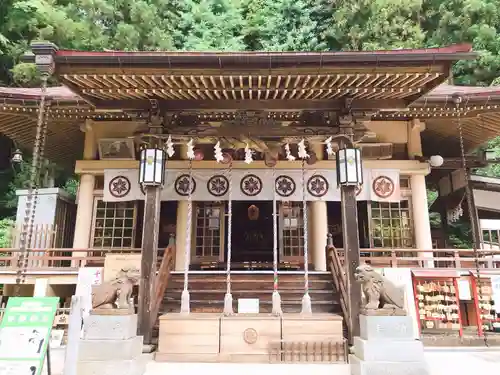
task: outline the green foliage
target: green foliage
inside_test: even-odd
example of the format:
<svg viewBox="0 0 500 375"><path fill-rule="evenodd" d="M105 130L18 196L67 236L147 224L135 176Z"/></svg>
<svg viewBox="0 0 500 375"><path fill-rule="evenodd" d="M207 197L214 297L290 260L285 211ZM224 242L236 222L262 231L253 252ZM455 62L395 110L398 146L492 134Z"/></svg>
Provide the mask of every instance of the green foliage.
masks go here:
<svg viewBox="0 0 500 375"><path fill-rule="evenodd" d="M179 8L181 16L174 38L176 47L180 49L199 51L238 51L244 49L243 36L241 32L244 25L244 20L242 14L242 9L238 0L184 0L181 7Z"/></svg>
<svg viewBox="0 0 500 375"><path fill-rule="evenodd" d="M436 212L431 211L429 212L429 216L430 224L431 228L439 228L441 225L441 219L440 214ZM429 209L438 197L438 191L429 189L427 191L427 195L428 207Z"/></svg>
<svg viewBox="0 0 500 375"><path fill-rule="evenodd" d="M475 173L476 174L489 177L500 177L500 163L490 163L489 165L483 168L476 170ZM496 158L500 158L500 137L496 137L491 140L486 144L484 148L494 152Z"/></svg>
<svg viewBox="0 0 500 375"><path fill-rule="evenodd" d="M1 219L0 222L0 248L6 248L10 247L11 243L10 244L11 239L12 229L14 226L14 221L10 219Z"/></svg>
<svg viewBox="0 0 500 375"><path fill-rule="evenodd" d="M69 178L65 183L63 187L63 190L68 193L71 197L76 198L77 193L79 184L78 180L75 178Z"/></svg>
<svg viewBox="0 0 500 375"><path fill-rule="evenodd" d="M461 248L468 249L472 248L472 233L469 219L462 217L457 222L448 224L448 232L449 242L452 247L457 248Z"/></svg>
<svg viewBox="0 0 500 375"><path fill-rule="evenodd" d="M14 68L33 40L42 39L52 41L61 48L88 50L242 50L294 51L299 50L321 51L326 50L361 50L433 47L468 41L481 56L475 61L463 61L454 67L455 81L462 84L487 85L498 82L500 69L500 0L339 0L334 2L327 0L57 0L1 0L0 5L0 80L11 85L36 85L37 77L31 66L22 65Z"/></svg>

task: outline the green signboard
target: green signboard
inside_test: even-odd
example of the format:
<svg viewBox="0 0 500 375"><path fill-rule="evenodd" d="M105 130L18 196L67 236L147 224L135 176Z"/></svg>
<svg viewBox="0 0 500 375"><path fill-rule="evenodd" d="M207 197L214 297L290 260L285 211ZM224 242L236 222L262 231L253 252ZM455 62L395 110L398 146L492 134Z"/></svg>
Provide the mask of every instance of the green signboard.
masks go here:
<svg viewBox="0 0 500 375"><path fill-rule="evenodd" d="M42 370L50 338L51 331L59 299L58 297L11 297L8 301L4 315L0 324L0 375L40 375Z"/></svg>

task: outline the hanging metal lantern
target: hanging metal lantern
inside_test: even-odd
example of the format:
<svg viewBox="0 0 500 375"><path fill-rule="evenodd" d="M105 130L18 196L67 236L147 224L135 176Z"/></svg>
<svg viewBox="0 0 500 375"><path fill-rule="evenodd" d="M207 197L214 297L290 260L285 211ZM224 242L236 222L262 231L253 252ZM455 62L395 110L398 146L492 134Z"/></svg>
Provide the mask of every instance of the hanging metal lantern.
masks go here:
<svg viewBox="0 0 500 375"><path fill-rule="evenodd" d="M165 174L166 152L162 149L154 147L142 149L140 154L139 177L139 184L143 186L163 186L165 179Z"/></svg>
<svg viewBox="0 0 500 375"><path fill-rule="evenodd" d="M347 148L347 147L339 150L336 154L337 180L338 186L357 186L363 184L363 179L362 164L361 153L360 149L354 148Z"/></svg>
<svg viewBox="0 0 500 375"><path fill-rule="evenodd" d="M11 161L14 164L19 164L23 162L23 158L22 153L19 149L16 149L12 156Z"/></svg>
<svg viewBox="0 0 500 375"><path fill-rule="evenodd" d="M259 219L260 211L258 207L254 205L252 205L248 207L248 216L249 220L254 221Z"/></svg>

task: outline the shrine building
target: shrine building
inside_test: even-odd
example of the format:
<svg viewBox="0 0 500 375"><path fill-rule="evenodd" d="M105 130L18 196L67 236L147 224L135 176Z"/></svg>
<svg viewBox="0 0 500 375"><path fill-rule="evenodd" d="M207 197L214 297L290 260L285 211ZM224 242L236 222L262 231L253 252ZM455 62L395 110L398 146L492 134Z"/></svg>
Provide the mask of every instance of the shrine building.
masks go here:
<svg viewBox="0 0 500 375"><path fill-rule="evenodd" d="M359 331L356 315L361 293L352 278L356 266L365 262L406 287L408 313L414 317L416 336L442 331L479 335L497 330L500 308L495 310L492 286L498 278L498 224L488 227L487 253L480 223L497 217L498 208L476 207L480 179L470 172L495 160L480 147L500 133L500 88L454 86L450 68L458 61L477 58L470 45L411 50L344 52L92 52L61 50L50 44L33 44L32 55L27 56L55 86L36 88L0 88L0 132L14 141L14 159L22 159L22 152L34 153L38 177L33 189L19 190L18 219L10 249L1 249L0 279L5 297L12 296L17 282L23 295L57 295L65 302L76 292L79 275L84 267L108 281L122 268L138 267L142 274L137 300L141 332L148 343L158 343L157 360L243 361L246 354L258 361L307 361L293 355L300 342L318 342L330 362L347 360L344 343ZM463 218L474 224L470 249L454 249L442 228ZM54 187L54 174L49 162L77 175L80 182L76 198ZM440 196L433 206L441 215L441 229L431 229L427 188L439 190ZM439 289L450 298L446 308L433 305L426 296ZM25 214L34 215L23 229Z"/></svg>

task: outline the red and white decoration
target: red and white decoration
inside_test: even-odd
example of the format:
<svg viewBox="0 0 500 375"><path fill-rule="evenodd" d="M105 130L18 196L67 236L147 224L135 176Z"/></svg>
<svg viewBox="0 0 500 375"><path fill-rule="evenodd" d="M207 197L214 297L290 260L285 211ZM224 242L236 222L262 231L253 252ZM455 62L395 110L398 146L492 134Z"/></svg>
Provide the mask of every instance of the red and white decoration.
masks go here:
<svg viewBox="0 0 500 375"><path fill-rule="evenodd" d="M192 199L196 201L203 201L228 200L229 179L232 179L232 200L272 200L275 192L277 200L286 201L302 201L302 171L297 169L291 170L281 170L273 176L272 168L247 170L239 169L232 169L230 177L228 169L206 170L192 170L192 177L194 182L191 189ZM357 200L364 201L378 201L397 202L403 199L400 194L399 177L399 171L386 169L364 170L364 185L357 189ZM112 202L120 201L141 200L145 198L137 182L137 170L132 169L124 170L113 170L104 171L105 186L103 197L104 201ZM335 170L309 169L305 171L306 190L306 201L340 201L340 190L337 186ZM185 170L167 169L165 183L161 197L165 201L188 200L189 176Z"/></svg>

